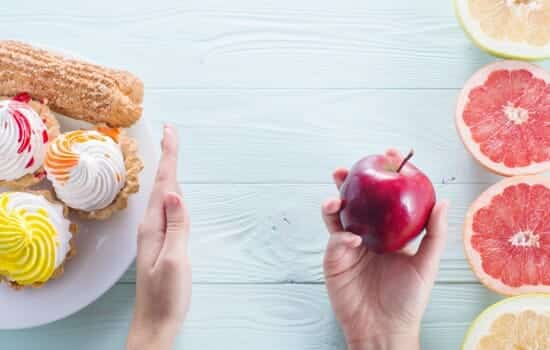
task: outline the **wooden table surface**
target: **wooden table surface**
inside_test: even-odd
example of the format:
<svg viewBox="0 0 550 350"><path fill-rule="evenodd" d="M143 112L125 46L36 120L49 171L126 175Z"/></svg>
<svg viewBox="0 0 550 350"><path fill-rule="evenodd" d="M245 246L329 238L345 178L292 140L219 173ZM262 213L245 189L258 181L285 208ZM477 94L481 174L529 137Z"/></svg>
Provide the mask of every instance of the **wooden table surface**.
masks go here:
<svg viewBox="0 0 550 350"><path fill-rule="evenodd" d="M310 349L327 350L346 349L327 300L321 266L327 236L318 212L323 199L338 194L331 183L331 171L337 166L348 166L366 154L381 152L391 144L405 151L412 147L418 152L414 162L428 173L436 185L439 198L450 198L450 239L422 329L423 350L457 349L472 318L500 297L480 286L468 267L462 251L461 228L466 208L482 190L498 179L475 164L458 139L453 122L455 99L464 82L479 67L494 60L473 46L456 23L451 0L393 1L353 0L141 0L49 1L29 0L18 2L4 0L0 6L0 37L28 41L72 52L109 66L127 69L142 77L146 86L145 115L153 125L158 140L162 123L175 123L182 139L180 177L194 224L190 247L194 271L192 308L176 348L194 350ZM29 330L0 332L0 349L122 349L135 298L135 272L133 267L106 295L80 313L50 325Z"/></svg>

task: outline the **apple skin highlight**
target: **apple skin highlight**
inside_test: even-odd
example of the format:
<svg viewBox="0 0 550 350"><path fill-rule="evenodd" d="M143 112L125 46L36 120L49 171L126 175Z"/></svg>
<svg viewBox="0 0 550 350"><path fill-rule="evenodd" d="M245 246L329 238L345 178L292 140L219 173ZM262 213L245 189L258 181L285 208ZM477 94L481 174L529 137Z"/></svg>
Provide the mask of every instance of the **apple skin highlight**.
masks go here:
<svg viewBox="0 0 550 350"><path fill-rule="evenodd" d="M408 243L421 234L428 222L436 200L435 190L429 178L407 160L412 157L412 153L401 163L396 163L394 159L385 155L375 155L364 158L354 165L341 188L342 209L340 215L344 229L362 237L365 245L377 253L390 253L403 249Z"/></svg>

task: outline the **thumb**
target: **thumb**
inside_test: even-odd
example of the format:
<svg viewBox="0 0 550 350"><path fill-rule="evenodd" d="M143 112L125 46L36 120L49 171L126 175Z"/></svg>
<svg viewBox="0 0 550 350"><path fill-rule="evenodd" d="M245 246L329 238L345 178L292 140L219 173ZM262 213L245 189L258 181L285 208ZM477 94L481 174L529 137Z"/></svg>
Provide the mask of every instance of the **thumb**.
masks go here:
<svg viewBox="0 0 550 350"><path fill-rule="evenodd" d="M166 229L164 242L159 257L161 259L169 257L177 259L186 256L187 241L189 228L189 222L186 208L180 195L174 192L169 192L164 197L164 201L163 201L166 220Z"/></svg>
<svg viewBox="0 0 550 350"><path fill-rule="evenodd" d="M184 231L187 227L188 223L185 207L184 207L182 198L178 193L170 192L165 195L164 201L164 205L166 217L166 230L167 236L170 236L169 233L175 233Z"/></svg>

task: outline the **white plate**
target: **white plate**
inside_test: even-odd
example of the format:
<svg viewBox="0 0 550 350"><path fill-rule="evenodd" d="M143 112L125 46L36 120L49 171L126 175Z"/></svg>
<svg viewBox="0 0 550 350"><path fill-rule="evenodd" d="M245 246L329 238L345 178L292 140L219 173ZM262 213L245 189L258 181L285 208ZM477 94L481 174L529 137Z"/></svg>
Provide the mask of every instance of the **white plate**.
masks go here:
<svg viewBox="0 0 550 350"><path fill-rule="evenodd" d="M144 164L144 169L140 177L140 191L130 197L128 208L106 221L84 221L74 220L79 223L80 231L76 238L77 248L77 255L71 260L67 262L64 274L57 279L49 282L40 289L15 291L2 284L0 288L0 329L18 329L39 326L64 318L82 309L97 299L116 283L132 263L136 255L136 240L138 224L142 218L153 183L158 156L157 146L153 141L151 129L143 117L138 123L128 130L128 134L138 140L139 152ZM63 130L78 128L79 124L69 119L60 117L60 123Z"/></svg>

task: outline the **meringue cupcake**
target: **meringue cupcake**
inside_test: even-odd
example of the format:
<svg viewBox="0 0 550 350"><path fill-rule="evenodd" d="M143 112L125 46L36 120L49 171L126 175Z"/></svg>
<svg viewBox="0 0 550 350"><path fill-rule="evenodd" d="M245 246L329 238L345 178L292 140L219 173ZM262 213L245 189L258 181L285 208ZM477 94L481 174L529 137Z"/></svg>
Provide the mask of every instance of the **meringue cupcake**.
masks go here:
<svg viewBox="0 0 550 350"><path fill-rule="evenodd" d="M59 135L59 123L46 105L32 100L28 94L22 93L13 98L0 98L0 187L6 187L10 189L24 189L41 182L45 176L43 165L49 141Z"/></svg>
<svg viewBox="0 0 550 350"><path fill-rule="evenodd" d="M27 287L39 287L62 274L65 262L75 254L74 237L78 227L67 219L68 209L60 203L55 201L50 193L46 191L41 192L5 192L0 194L0 278L7 282L13 289L21 289Z"/></svg>
<svg viewBox="0 0 550 350"><path fill-rule="evenodd" d="M87 219L101 220L109 218L116 212L126 208L129 196L139 190L139 173L143 167L142 163L137 154L137 147L136 142L117 129L98 126L96 130L76 130L58 136L49 146L44 164L48 178L51 182L58 198L81 217Z"/></svg>

